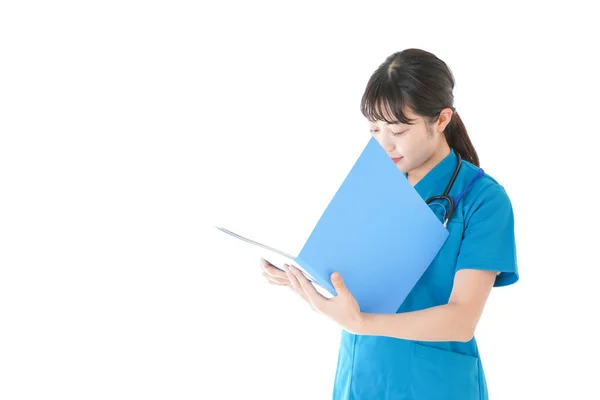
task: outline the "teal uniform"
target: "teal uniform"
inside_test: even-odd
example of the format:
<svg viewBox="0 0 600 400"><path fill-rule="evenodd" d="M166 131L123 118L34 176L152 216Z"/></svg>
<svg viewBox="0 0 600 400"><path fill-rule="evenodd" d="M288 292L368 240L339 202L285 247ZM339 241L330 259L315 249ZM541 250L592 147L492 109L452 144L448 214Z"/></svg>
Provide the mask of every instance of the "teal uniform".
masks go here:
<svg viewBox="0 0 600 400"><path fill-rule="evenodd" d="M422 342L379 336L356 335L343 330L341 340L333 393L333 400L488 400L488 393L485 377L475 337L468 342ZM455 207L454 213L448 224L449 236L438 254L397 312L407 312L447 304L452 290L455 272L461 269L475 269L497 271L495 287L509 285L518 281L513 211L509 197L502 186L486 173L474 181ZM425 199L443 193L455 170L457 159L456 153L452 150L446 157L415 185L416 191ZM460 171L449 195L454 199L464 190L478 173L480 169L463 159ZM431 208L441 220L444 209L431 203Z"/></svg>

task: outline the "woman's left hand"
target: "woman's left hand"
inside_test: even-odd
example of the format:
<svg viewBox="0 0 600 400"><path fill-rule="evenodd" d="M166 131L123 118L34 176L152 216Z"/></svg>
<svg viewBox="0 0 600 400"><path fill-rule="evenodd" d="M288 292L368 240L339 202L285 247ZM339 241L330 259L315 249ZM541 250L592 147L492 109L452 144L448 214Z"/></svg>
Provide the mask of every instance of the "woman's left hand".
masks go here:
<svg viewBox="0 0 600 400"><path fill-rule="evenodd" d="M343 328L351 333L358 333L360 329L362 315L358 303L354 297L346 287L340 274L336 272L331 275L332 284L338 295L329 299L319 293L310 281L296 268L286 264L284 267L294 290L300 294L302 298L306 300L313 309L332 319L336 322Z"/></svg>

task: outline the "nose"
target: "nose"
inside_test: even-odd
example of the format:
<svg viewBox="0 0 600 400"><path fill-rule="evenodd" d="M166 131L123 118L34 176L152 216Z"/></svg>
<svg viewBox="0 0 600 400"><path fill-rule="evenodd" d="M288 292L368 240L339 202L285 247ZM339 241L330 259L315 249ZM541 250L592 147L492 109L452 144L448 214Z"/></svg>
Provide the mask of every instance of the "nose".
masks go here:
<svg viewBox="0 0 600 400"><path fill-rule="evenodd" d="M395 151L395 146L392 140L391 141L389 137L388 139L388 135L383 135L383 137L381 143L382 146L388 153L393 151L394 149Z"/></svg>

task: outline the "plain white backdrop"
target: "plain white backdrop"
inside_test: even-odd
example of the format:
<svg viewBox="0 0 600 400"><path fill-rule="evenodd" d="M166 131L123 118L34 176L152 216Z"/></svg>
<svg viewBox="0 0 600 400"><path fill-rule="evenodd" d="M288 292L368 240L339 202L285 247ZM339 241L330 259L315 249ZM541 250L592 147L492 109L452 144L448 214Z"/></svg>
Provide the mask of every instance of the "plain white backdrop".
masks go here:
<svg viewBox="0 0 600 400"><path fill-rule="evenodd" d="M412 46L431 51L448 63L456 78L455 103L479 154L483 168L505 186L514 205L520 280L515 286L494 289L476 333L479 342L492 400L600 397L597 386L598 290L598 195L597 137L598 89L597 22L586 3L504 2L496 6L455 2L365 2L359 6L345 2L234 2L209 5L192 2L2 2L0 17L0 399L234 399L255 396L265 399L330 399L340 331L334 323L311 311L290 292L264 283L255 253L212 228L219 223L292 252L298 251L341 180L368 139L368 128L358 108L367 78L388 55Z"/></svg>

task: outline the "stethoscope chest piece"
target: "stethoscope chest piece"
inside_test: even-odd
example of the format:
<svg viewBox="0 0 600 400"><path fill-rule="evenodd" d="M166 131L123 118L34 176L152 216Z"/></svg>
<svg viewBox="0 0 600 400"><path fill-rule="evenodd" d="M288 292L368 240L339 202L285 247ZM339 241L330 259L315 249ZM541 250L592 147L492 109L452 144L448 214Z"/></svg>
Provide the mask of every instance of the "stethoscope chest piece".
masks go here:
<svg viewBox="0 0 600 400"><path fill-rule="evenodd" d="M436 205L442 207L444 210L442 217L443 226L446 227L448 222L454 214L455 207L466 192L477 179L483 175L484 171L480 167L478 174L472 179L464 190L454 199L450 197L449 193L454 183L462 165L462 159L460 154L456 153L457 159L457 163L455 169L451 178L447 185L443 194L430 197L426 200L426 204L431 205ZM444 206L443 202L447 203L448 209Z"/></svg>

